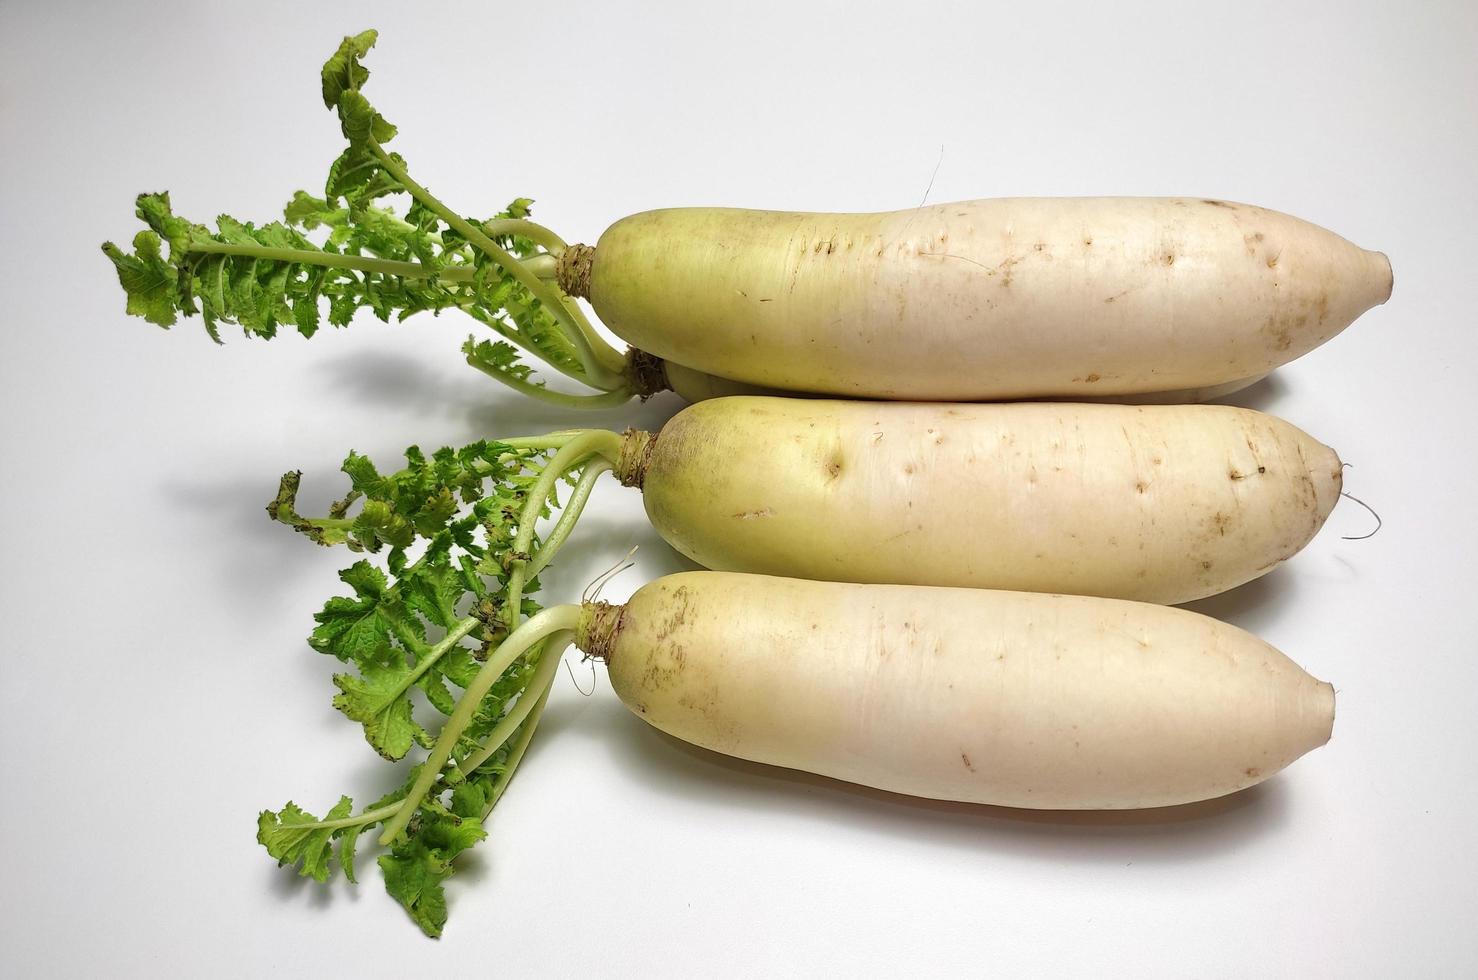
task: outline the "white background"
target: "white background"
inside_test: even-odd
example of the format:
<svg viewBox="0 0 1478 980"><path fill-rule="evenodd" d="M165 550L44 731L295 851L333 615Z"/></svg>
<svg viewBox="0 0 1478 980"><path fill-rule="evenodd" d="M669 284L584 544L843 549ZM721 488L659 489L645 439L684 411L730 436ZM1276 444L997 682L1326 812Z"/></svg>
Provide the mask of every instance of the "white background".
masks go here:
<svg viewBox="0 0 1478 980"><path fill-rule="evenodd" d="M1478 708L1475 263L1478 9L1472 3L950 4L323 4L7 3L0 5L0 428L0 619L5 625L0 671L0 972L13 976L336 976L833 975L1457 975L1478 965ZM539 199L535 215L573 240L593 240L613 219L648 207L713 204L824 210L887 210L932 201L1003 195L1196 195L1248 201L1298 214L1392 257L1396 293L1347 332L1239 400L1286 416L1354 462L1346 487L1381 510L1385 530L1362 542L1371 518L1346 501L1306 553L1260 582L1196 606L1258 632L1340 690L1334 740L1261 788L1217 803L1143 815L1051 815L916 802L726 760L675 743L626 714L601 675L589 699L562 676L527 764L450 888L452 919L440 944L422 938L368 870L364 885L321 887L278 870L253 840L256 811L292 798L311 809L380 792L391 777L329 703L334 664L302 642L347 555L311 546L261 513L283 469L305 469L305 499L320 506L343 489L336 465L351 446L392 463L400 450L569 426L569 416L521 402L463 365L455 348L472 326L449 316L389 328L371 320L314 338L212 345L194 322L167 333L130 317L98 242L132 237L135 192L168 188L182 214L270 219L297 186L317 187L340 141L318 98L317 68L344 32L379 26L369 95L395 123L413 172L462 212L491 212L519 193ZM610 587L614 598L683 563L645 526L636 494L608 484L546 588L562 601L635 543L639 564ZM657 425L680 405L669 396L588 422Z"/></svg>

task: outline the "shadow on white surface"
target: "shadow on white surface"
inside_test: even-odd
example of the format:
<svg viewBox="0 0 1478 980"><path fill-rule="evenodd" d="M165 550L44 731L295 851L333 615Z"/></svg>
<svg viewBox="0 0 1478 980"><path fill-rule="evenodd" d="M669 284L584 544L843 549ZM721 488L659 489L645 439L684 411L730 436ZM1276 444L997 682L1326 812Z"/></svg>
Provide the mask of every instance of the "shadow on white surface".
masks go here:
<svg viewBox="0 0 1478 980"><path fill-rule="evenodd" d="M447 416L463 419L476 439L523 436L570 428L607 428L619 431L630 425L656 425L683 405L673 395L660 395L643 404L633 400L620 406L596 411L573 410L543 403L514 392L469 367L450 375L462 358L453 343L448 358L453 367L443 372L385 351L357 350L325 364L325 387L363 405L380 410L411 412L426 417ZM539 374L551 382L550 388L578 393L581 389L554 371Z"/></svg>
<svg viewBox="0 0 1478 980"><path fill-rule="evenodd" d="M273 607L299 588L320 588L326 598L339 583L331 574L325 577L323 557L330 554L287 526L270 520L265 507L275 494L280 473L256 472L247 477L228 477L215 472L210 476L188 480L172 479L160 483L156 492L191 539L198 541L189 558L202 576L217 575L228 590L232 606L246 610ZM313 486L303 494L309 513L324 510L336 490L340 495L347 482L338 470L313 475ZM346 566L356 557L345 551L332 554ZM320 496L326 503L315 505Z"/></svg>
<svg viewBox="0 0 1478 980"><path fill-rule="evenodd" d="M804 773L743 761L702 749L655 730L628 713L606 686L585 706L550 706L538 738L547 746L569 729L604 746L614 764L646 793L741 814L764 813L772 817L814 823L942 849L1014 854L1030 859L1067 857L1096 862L1199 860L1244 846L1286 822L1288 801L1281 777L1228 797L1181 806L1127 811L1040 811L917 799ZM633 806L642 805L640 795L633 791Z"/></svg>
<svg viewBox="0 0 1478 980"><path fill-rule="evenodd" d="M1261 633L1289 610L1296 606L1300 590L1299 577L1291 572L1285 564L1256 579L1228 591L1181 605L1185 609L1223 621L1254 633Z"/></svg>
<svg viewBox="0 0 1478 980"><path fill-rule="evenodd" d="M1290 394L1291 389L1286 380L1275 372L1246 388L1216 400L1216 404L1223 404L1276 414L1276 405Z"/></svg>
<svg viewBox="0 0 1478 980"><path fill-rule="evenodd" d="M269 858L265 865L269 878L268 887L275 900L301 902L311 908L322 909L341 899L357 900L358 890L352 887L338 887L339 881L337 869L331 887L297 873L293 870L272 865ZM362 883L368 876L369 868L377 854L370 854L362 865L356 861L356 870ZM361 840L362 846L369 842Z"/></svg>

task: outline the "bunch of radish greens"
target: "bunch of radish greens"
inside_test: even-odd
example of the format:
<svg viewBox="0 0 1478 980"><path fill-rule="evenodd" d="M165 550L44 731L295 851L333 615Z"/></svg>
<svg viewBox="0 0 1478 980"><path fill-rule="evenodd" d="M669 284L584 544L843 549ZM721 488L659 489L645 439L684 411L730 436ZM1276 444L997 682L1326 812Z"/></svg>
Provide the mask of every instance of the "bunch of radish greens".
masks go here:
<svg viewBox="0 0 1478 980"><path fill-rule="evenodd" d="M278 861L323 881L338 867L353 881L360 839L375 828L384 883L428 935L440 935L447 915L443 884L459 854L476 843L532 739L566 646L606 664L615 693L644 722L714 751L914 796L1033 808L1105 809L1175 805L1238 791L1270 777L1331 736L1334 691L1256 636L1174 606L1260 577L1298 553L1321 529L1343 491L1337 454L1290 423L1252 410L1198 403L1247 385L1329 339L1391 292L1390 263L1317 226L1264 208L1207 198L1018 199L937 205L888 214L846 215L694 208L648 212L617 221L593 246L571 245L531 219L526 198L485 219L462 216L416 182L388 143L397 132L363 96L374 31L346 38L322 70L322 94L347 139L320 196L297 191L280 221L258 226L221 215L214 230L174 215L167 193L141 195L132 251L105 244L132 312L164 327L197 314L214 340L223 322L268 339L287 323L306 337L368 309L384 321L457 308L490 331L462 346L469 363L521 393L568 407L608 406L670 387L693 402L656 432L573 429L407 454L404 467L387 474L352 452L344 464L349 491L321 517L298 513L298 472L285 475L268 513L318 543L370 555L340 572L349 593L326 602L309 644L343 663L334 702L385 760L410 765L395 791L357 808L347 795L317 817L292 803L260 815L257 838ZM705 569L647 583L626 603L535 604L539 576L569 537L604 474L637 491L661 537ZM587 391L558 391L531 373L529 356ZM592 328L580 299L633 348L619 353Z"/></svg>

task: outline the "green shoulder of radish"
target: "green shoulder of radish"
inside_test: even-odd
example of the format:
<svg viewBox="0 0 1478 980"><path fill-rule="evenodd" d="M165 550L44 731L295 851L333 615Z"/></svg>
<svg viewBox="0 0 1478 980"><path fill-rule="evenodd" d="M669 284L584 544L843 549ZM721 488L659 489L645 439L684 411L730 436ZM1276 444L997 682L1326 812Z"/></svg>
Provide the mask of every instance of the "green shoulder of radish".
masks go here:
<svg viewBox="0 0 1478 980"><path fill-rule="evenodd" d="M370 31L346 39L322 71L322 97L338 115L347 147L330 168L322 196L298 191L278 221L258 226L222 215L214 229L174 215L167 193L140 195L136 212L147 225L128 251L107 242L130 312L165 327L196 314L217 341L220 323L236 323L250 336L273 337L284 324L310 336L325 322L343 327L363 308L386 320L457 308L483 328L462 346L468 363L526 395L572 407L604 407L669 388L692 399L765 390L896 400L988 400L1040 397L1194 401L1218 396L1308 352L1390 295L1390 263L1315 225L1261 207L1199 198L1003 199L936 205L880 214L829 214L698 208L653 211L618 220L592 246L572 245L532 219L524 197L487 218L467 218L417 183L400 155L385 148L397 132L365 99L363 59L376 39ZM585 297L608 328L634 347L623 353L604 341L576 299ZM577 390L555 390L534 375L531 358Z"/></svg>

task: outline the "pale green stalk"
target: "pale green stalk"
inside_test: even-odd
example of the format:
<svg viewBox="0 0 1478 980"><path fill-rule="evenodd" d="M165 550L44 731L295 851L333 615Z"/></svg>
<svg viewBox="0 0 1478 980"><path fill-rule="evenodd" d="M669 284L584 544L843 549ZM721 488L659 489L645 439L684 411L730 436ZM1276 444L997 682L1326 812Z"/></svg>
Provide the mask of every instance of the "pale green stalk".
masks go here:
<svg viewBox="0 0 1478 980"><path fill-rule="evenodd" d="M528 239L547 250L552 256L556 256L568 247L566 242L551 229L526 219L508 218L497 218L483 222L481 228L489 236L514 235Z"/></svg>
<svg viewBox="0 0 1478 980"><path fill-rule="evenodd" d="M405 278L424 279L439 278L455 282L471 282L476 271L470 267L447 266L433 272L420 263L386 259L370 256L341 254L316 250L198 241L191 241L188 251L192 252L253 257L269 261L296 263L377 273Z"/></svg>
<svg viewBox="0 0 1478 980"><path fill-rule="evenodd" d="M410 176L404 167L376 142L371 140L368 145L384 169L414 196L471 243L486 253L571 329L571 339L579 349L592 385L609 390L624 385L624 356L602 340L583 320L570 317L568 309L557 292L526 269L521 263L478 228L444 205Z"/></svg>
<svg viewBox="0 0 1478 980"><path fill-rule="evenodd" d="M400 834L435 782L479 705L495 683L518 658L551 635L577 629L582 612L580 606L571 604L548 608L535 615L521 627L513 631L479 669L448 719L399 810L386 824L379 838L381 845L389 845Z"/></svg>
<svg viewBox="0 0 1478 980"><path fill-rule="evenodd" d="M526 573L529 579L536 577L550 562L573 530L596 483L602 474L614 469L614 464L603 458L586 463L580 477L564 506L556 523L544 537L538 551L530 560Z"/></svg>
<svg viewBox="0 0 1478 980"><path fill-rule="evenodd" d="M515 558L510 564L504 615L510 630L516 627L520 616L523 587L530 577L527 571L536 523L558 480L588 456L595 454L614 464L618 459L621 447L621 435L605 430L590 430L573 439L560 449L545 467L526 498L512 550L513 554L529 556L521 559Z"/></svg>
<svg viewBox="0 0 1478 980"><path fill-rule="evenodd" d="M539 254L524 259L518 260L523 267L542 280L553 280L556 275L557 259L551 254Z"/></svg>
<svg viewBox="0 0 1478 980"><path fill-rule="evenodd" d="M539 655L539 665L514 707L503 716L478 748L456 764L463 778L472 773L497 751L521 725L547 693L554 680L566 646L573 640L574 634L569 631L553 634L544 641ZM455 774L449 780L456 780Z"/></svg>
<svg viewBox="0 0 1478 980"><path fill-rule="evenodd" d="M523 395L568 409L598 410L622 405L632 397L631 388L623 387L597 394L583 395L559 392L542 385L516 378L505 373L487 368L472 357L467 357L467 363Z"/></svg>
<svg viewBox="0 0 1478 980"><path fill-rule="evenodd" d="M485 819L500 799L510 782L537 728L552 688L552 682L540 695L530 716L521 729L505 760L503 770L495 779L488 801L483 810L482 818Z"/></svg>

